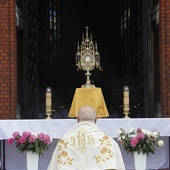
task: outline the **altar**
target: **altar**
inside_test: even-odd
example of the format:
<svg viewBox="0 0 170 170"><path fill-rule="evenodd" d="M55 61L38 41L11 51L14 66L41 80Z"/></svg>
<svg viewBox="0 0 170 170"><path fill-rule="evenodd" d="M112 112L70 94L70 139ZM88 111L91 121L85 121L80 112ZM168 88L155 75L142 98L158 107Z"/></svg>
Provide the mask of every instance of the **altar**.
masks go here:
<svg viewBox="0 0 170 170"><path fill-rule="evenodd" d="M0 153L1 153L0 158L0 164L1 170L7 169L10 170L26 170L26 153L18 153L16 149L11 146L8 146L6 139L10 138L13 132L17 131L21 133L24 131L29 131L37 133L43 132L49 134L54 140L48 151L44 152L42 157L40 156L39 166L39 170L46 170L51 158L52 154L57 143L59 138L66 132L76 124L76 119L54 119L50 120L42 119L27 120L23 119L24 120L0 120L0 138L1 142ZM169 147L170 125L170 118L147 118L141 119L143 118L133 119L105 119L98 119L97 124L101 130L102 130L107 134L111 136L116 140L119 129L121 128L129 130L131 127L138 128L144 128L149 130L154 131L160 132L161 137L164 142L164 147L158 148L155 154L150 154L147 160L147 170L156 169L164 169L169 168ZM120 147L125 164L127 170L133 170L134 168L133 156L125 152L121 145ZM121 144L118 142L119 146Z"/></svg>

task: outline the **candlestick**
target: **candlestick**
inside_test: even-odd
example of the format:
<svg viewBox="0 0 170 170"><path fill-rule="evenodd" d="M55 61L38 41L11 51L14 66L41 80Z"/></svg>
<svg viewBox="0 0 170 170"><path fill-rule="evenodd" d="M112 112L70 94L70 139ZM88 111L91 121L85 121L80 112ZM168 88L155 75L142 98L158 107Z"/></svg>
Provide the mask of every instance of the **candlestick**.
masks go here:
<svg viewBox="0 0 170 170"><path fill-rule="evenodd" d="M125 118L129 118L129 115L128 117L130 109L129 104L129 87L128 86L124 86L123 93L123 112L125 115L124 119Z"/></svg>
<svg viewBox="0 0 170 170"><path fill-rule="evenodd" d="M51 119L52 111L52 92L50 87L47 87L46 90L46 112L47 118L45 119Z"/></svg>

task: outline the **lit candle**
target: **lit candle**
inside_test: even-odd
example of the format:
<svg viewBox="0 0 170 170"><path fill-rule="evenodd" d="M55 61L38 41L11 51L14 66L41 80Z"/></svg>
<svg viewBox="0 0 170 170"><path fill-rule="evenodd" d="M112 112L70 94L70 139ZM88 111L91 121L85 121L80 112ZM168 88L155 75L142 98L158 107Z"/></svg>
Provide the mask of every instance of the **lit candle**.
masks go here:
<svg viewBox="0 0 170 170"><path fill-rule="evenodd" d="M125 119L126 118L130 117L128 116L130 108L129 105L129 87L128 86L124 86L123 95L123 111L125 115Z"/></svg>
<svg viewBox="0 0 170 170"><path fill-rule="evenodd" d="M52 94L51 89L52 88L48 87L46 89L46 113L48 117L49 118L50 118L52 110Z"/></svg>
<svg viewBox="0 0 170 170"><path fill-rule="evenodd" d="M128 86L124 86L123 97L123 104L125 105L129 105L129 87Z"/></svg>

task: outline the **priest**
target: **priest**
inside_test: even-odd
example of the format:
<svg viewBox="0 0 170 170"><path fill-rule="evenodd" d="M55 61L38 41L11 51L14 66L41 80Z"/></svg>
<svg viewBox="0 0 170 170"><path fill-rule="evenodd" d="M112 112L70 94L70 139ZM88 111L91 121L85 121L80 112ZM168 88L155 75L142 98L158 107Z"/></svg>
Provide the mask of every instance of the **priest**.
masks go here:
<svg viewBox="0 0 170 170"><path fill-rule="evenodd" d="M97 119L96 112L91 106L85 106L79 109L77 120L78 123L61 138L58 143L53 153L52 158L48 167L48 170L125 170L124 162L122 156L120 149L118 145L115 140L103 132L97 127L96 123Z"/></svg>

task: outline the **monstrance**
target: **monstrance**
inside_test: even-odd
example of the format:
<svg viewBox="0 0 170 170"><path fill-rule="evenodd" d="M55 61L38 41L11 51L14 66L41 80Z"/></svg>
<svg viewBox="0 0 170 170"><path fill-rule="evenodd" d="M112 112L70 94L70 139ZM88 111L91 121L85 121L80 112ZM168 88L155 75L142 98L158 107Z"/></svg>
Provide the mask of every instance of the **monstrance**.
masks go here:
<svg viewBox="0 0 170 170"><path fill-rule="evenodd" d="M96 68L98 68L101 72L102 68L100 66L100 55L97 46L97 42L93 43L92 39L92 35L91 33L89 38L88 27L86 27L86 33L85 37L83 33L82 38L81 46L80 46L78 41L76 56L76 64L78 68L77 70L81 69L86 71L85 75L86 77L86 84L82 85L82 87L95 87L95 85L91 84L90 78L91 74L90 71Z"/></svg>

